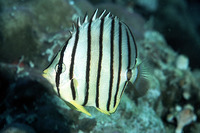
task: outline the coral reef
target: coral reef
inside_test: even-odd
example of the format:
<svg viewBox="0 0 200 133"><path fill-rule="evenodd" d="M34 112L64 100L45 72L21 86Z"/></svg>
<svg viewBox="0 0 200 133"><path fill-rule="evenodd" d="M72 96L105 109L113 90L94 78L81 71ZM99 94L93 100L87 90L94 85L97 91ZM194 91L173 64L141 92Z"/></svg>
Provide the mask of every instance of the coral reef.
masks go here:
<svg viewBox="0 0 200 133"><path fill-rule="evenodd" d="M153 132L172 133L188 132L193 133L197 133L200 129L200 125L199 121L200 113L199 105L200 101L200 71L198 67L198 57L196 52L200 49L197 45L199 33L195 30L191 21L187 15L187 6L186 1L174 0L166 1L152 0L156 6L151 7L150 2L145 0L141 1L137 0L132 1L128 0L124 1L120 0L110 0L109 3L97 1L92 1L93 4L85 0L42 0L34 0L24 1L19 0L15 1L0 1L1 20L0 23L0 100L0 130L2 133L11 132L22 132L26 133L45 132L56 132L60 133L67 132L78 132L83 133L92 132L99 133L103 132L120 133L149 133ZM133 88L129 87L126 89L121 101L119 107L115 113L109 116L103 114L92 107L87 107L87 110L93 115L91 117L70 108L55 94L50 83L45 80L42 76L42 72L57 52L63 45L70 35L69 31L72 24L78 16L84 16L86 10L89 15L97 8L103 10L104 8L116 15L123 21L129 25L136 39L140 60L147 64L148 74L152 76L142 85L139 86L143 92L142 87L149 87L145 95L137 97ZM173 49L175 44L181 49L185 48L187 52L175 51ZM188 23L189 28L186 29L185 23ZM173 32L167 32L168 29L173 30ZM178 17L179 12L184 14ZM186 17L187 21L182 20ZM195 24L198 25L198 19ZM163 7L166 3L166 8ZM190 55L194 52L194 55Z"/></svg>
<svg viewBox="0 0 200 133"><path fill-rule="evenodd" d="M36 66L45 64L45 62L36 63L38 62L36 57L40 56L42 57L41 53L50 46L46 45L55 41L53 37L58 31L59 34L66 34L66 28L71 26L71 24L75 19L71 16L78 14L75 9L71 6L69 2L61 0L51 0L49 1L43 1L39 2L37 1L21 2L11 3L13 2L3 1L1 2L3 6L2 9L1 16L2 20L0 24L1 31L0 32L1 39L0 52L0 60L11 63L15 62L24 55L24 61L27 62L32 61ZM61 8L52 8L53 5L60 7ZM68 36L66 37L63 35L62 36L66 40ZM45 45L41 45L41 44L48 43ZM49 40L51 37L51 41Z"/></svg>

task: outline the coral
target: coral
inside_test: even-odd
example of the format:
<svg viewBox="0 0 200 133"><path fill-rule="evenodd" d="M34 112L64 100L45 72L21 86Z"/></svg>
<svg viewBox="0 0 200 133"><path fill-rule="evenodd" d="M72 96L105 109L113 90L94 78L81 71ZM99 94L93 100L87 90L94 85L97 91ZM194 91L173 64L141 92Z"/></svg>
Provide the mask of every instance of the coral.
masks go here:
<svg viewBox="0 0 200 133"><path fill-rule="evenodd" d="M57 109L57 105L51 100L47 98L49 98L53 93L48 84L48 82L43 79L41 75L37 72L29 72L31 76L25 76L19 79L15 72L15 67L11 67L5 64L4 65L0 64L0 76L2 79L10 81L9 85L5 86L1 86L6 90L1 89L1 94L5 94L4 99L1 99L1 103L0 107L2 112L0 119L1 123L1 128L5 128L1 131L16 130L22 132L26 132L26 123L37 132L48 132L46 131L55 132L61 132L73 130L69 125L73 124L73 120L71 118L75 118L75 115L69 115L68 117L64 117L59 113ZM16 123L24 126L20 126L15 127L11 126ZM7 70L12 71L8 76ZM69 111L66 108L65 113ZM28 71L26 68L23 70ZM69 114L71 113L66 113Z"/></svg>
<svg viewBox="0 0 200 133"><path fill-rule="evenodd" d="M177 126L175 130L176 133L181 133L183 132L183 128L188 125L195 121L196 121L197 117L194 113L194 108L190 105L185 105L183 108L179 106L176 106L176 109L174 110L173 111L171 114L168 114L167 119L169 122L173 122L173 119L176 118L177 124Z"/></svg>
<svg viewBox="0 0 200 133"><path fill-rule="evenodd" d="M59 31L63 31L58 34L64 34L67 27L69 28L74 20L72 17L76 12L74 8L68 1L58 0L41 1L37 0L37 1L22 2L18 4L14 2L9 2L5 1L1 3L3 4L1 15L2 20L0 23L1 32L0 30L1 41L0 50L0 55L1 61L11 63L17 60L22 56L24 56L24 61L27 62L31 61L38 66L39 65L43 65L48 62L42 61L44 62L37 63L37 56L41 56L41 53L43 53L44 49L47 49L48 45L45 45L45 41L47 44L50 37L53 39L52 34L55 35ZM66 41L66 34L62 36ZM55 6L60 7L55 9Z"/></svg>
<svg viewBox="0 0 200 133"><path fill-rule="evenodd" d="M151 67L153 67L153 73L156 79L158 79L158 84L161 86L157 86L160 90L157 91L160 92L161 90L161 95L159 95L155 100L157 101L153 104L157 113L161 114L161 117L164 117L169 120L174 118L174 115L168 114L172 108L178 104L184 107L184 103L188 103L192 105L194 109L194 112L198 107L197 108L198 102L198 100L194 100L194 99L198 99L198 94L195 92L198 92L200 88L198 84L198 79L195 78L192 74L189 68L188 62L188 58L181 56L183 55L178 55L177 53L173 52L173 50L167 46L166 42L162 35L157 32L151 31L146 31L144 40L140 41L139 46L140 44L141 48L139 47L140 52L140 56L146 58L151 61L150 62ZM153 92L151 96L152 96L157 93ZM194 117L190 117L191 119ZM150 98L147 99L150 100ZM193 112L192 115L194 115ZM148 92L147 95L148 97Z"/></svg>
<svg viewBox="0 0 200 133"><path fill-rule="evenodd" d="M179 112L177 116L176 117L177 121L177 125L178 125L175 132L177 133L181 133L183 130L184 126L189 125L191 122L196 121L196 116L193 111L194 110L192 106L188 105L186 106L185 106L183 110Z"/></svg>
<svg viewBox="0 0 200 133"><path fill-rule="evenodd" d="M186 56L182 55L180 55L177 57L176 66L178 69L187 70L189 65L189 60Z"/></svg>
<svg viewBox="0 0 200 133"><path fill-rule="evenodd" d="M135 105L129 97L128 98L126 94L122 97L122 99L116 113L115 113L108 117L101 113L96 111L94 108L89 108L87 109L95 115L92 116L96 119L97 123L96 126L93 130L93 132L99 132L97 133L104 132L117 132L121 133L138 132L144 133L147 132L157 132L162 131L160 132L165 132L164 126L162 122L156 114L153 108L149 107L149 104L146 104L145 100L141 100L138 106ZM80 119L84 118L86 116L81 115Z"/></svg>

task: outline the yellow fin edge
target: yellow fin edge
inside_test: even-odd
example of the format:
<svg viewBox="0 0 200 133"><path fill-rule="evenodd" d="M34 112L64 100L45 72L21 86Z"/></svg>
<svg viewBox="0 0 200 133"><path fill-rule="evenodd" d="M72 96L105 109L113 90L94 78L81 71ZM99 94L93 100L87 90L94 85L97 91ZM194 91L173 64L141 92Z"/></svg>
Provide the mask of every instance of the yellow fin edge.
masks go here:
<svg viewBox="0 0 200 133"><path fill-rule="evenodd" d="M109 115L111 114L107 111L99 109L101 108L96 108L97 110L107 115Z"/></svg>
<svg viewBox="0 0 200 133"><path fill-rule="evenodd" d="M116 110L119 104L121 99L118 99L116 104L114 108L110 111L110 113L114 113Z"/></svg>
<svg viewBox="0 0 200 133"><path fill-rule="evenodd" d="M107 115L109 115L115 112L120 102L120 99L118 99L115 107L111 110L109 111L99 109L101 108L96 108L97 110Z"/></svg>
<svg viewBox="0 0 200 133"><path fill-rule="evenodd" d="M89 116L92 116L83 106L76 103L76 102L72 100L73 101L68 102L71 103L76 109L76 110L86 114Z"/></svg>
<svg viewBox="0 0 200 133"><path fill-rule="evenodd" d="M47 69L43 71L42 75L45 79L47 76L48 70Z"/></svg>

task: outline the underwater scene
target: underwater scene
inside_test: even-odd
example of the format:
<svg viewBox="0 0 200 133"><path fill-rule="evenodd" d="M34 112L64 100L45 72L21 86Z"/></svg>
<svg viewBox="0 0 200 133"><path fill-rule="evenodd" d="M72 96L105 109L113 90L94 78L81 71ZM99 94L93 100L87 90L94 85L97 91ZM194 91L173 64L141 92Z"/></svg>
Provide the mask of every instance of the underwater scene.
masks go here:
<svg viewBox="0 0 200 133"><path fill-rule="evenodd" d="M200 133L200 59L200 0L0 0L0 122L0 132L4 133Z"/></svg>

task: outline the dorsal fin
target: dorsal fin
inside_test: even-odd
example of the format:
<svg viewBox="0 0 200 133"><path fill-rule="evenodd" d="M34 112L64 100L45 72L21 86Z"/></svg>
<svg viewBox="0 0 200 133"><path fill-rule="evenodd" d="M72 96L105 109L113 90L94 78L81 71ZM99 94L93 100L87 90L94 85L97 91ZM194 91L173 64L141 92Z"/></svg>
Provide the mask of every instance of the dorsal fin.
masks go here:
<svg viewBox="0 0 200 133"><path fill-rule="evenodd" d="M114 19L119 21L119 19L116 15L114 18Z"/></svg>
<svg viewBox="0 0 200 133"><path fill-rule="evenodd" d="M88 21L88 17L87 13L86 13L83 20L83 23L87 23Z"/></svg>
<svg viewBox="0 0 200 133"><path fill-rule="evenodd" d="M92 16L90 21L94 21L95 20L97 15L98 10L97 8Z"/></svg>
<svg viewBox="0 0 200 133"><path fill-rule="evenodd" d="M80 17L78 17L77 20L77 27L80 27L81 26Z"/></svg>
<svg viewBox="0 0 200 133"><path fill-rule="evenodd" d="M69 30L69 33L71 37L72 35L72 31Z"/></svg>
<svg viewBox="0 0 200 133"><path fill-rule="evenodd" d="M106 11L107 10L102 10L104 11L100 14L99 19L101 19L104 15Z"/></svg>
<svg viewBox="0 0 200 133"><path fill-rule="evenodd" d="M111 13L109 12L108 12L105 17L108 18L109 18Z"/></svg>

